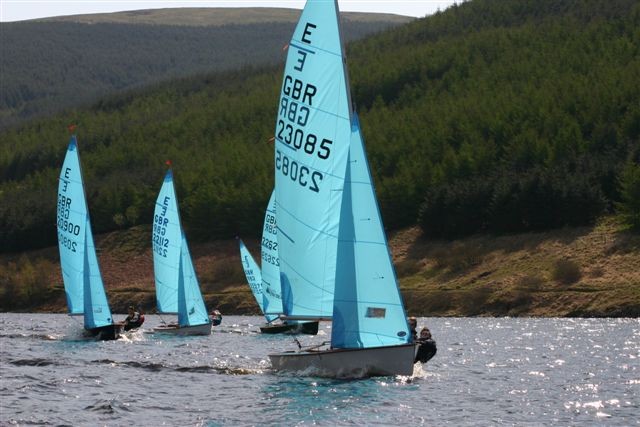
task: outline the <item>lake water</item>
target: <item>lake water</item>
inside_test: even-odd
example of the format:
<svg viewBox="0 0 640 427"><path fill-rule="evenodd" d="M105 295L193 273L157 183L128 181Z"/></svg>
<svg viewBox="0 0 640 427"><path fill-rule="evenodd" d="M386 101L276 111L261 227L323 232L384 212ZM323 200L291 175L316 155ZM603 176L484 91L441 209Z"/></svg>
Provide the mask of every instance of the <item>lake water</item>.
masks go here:
<svg viewBox="0 0 640 427"><path fill-rule="evenodd" d="M267 353L297 348L291 337L259 335L260 317L224 316L223 323L208 337L168 338L137 332L115 342L81 341L81 319L60 315L30 314L0 314L0 425L128 425L149 426L172 425L212 426L227 425L450 425L454 426L489 425L640 425L640 321L636 319L523 319L501 318L419 318L419 328L428 324L438 344L438 354L426 366L417 366L412 377L388 377L348 381L298 377L271 372ZM324 324L318 337L298 337L304 345L329 340L330 324ZM160 317L148 315L146 328L159 324Z"/></svg>

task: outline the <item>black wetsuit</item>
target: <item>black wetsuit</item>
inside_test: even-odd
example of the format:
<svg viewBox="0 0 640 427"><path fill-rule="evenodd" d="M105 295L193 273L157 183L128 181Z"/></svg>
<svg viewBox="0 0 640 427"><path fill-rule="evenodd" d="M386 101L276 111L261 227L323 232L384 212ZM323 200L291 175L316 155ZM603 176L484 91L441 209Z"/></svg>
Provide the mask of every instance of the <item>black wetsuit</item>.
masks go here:
<svg viewBox="0 0 640 427"><path fill-rule="evenodd" d="M124 331L128 331L132 329L140 327L142 324L141 317L139 313L135 312L131 315L127 316L127 317L124 322Z"/></svg>
<svg viewBox="0 0 640 427"><path fill-rule="evenodd" d="M432 339L420 339L416 341L419 345L418 350L416 354L415 362L425 363L435 356L437 351L436 342Z"/></svg>

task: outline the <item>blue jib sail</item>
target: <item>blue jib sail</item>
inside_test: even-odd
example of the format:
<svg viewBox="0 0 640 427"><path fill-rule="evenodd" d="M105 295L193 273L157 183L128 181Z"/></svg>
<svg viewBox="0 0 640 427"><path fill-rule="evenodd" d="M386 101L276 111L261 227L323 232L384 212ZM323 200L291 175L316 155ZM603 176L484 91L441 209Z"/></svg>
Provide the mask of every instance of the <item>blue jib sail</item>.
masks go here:
<svg viewBox="0 0 640 427"><path fill-rule="evenodd" d="M261 273L257 264L241 239L239 240L240 252L240 256L247 281L259 307L264 315L265 311L266 298L263 292ZM265 315L265 318L269 323L278 318L277 315Z"/></svg>
<svg viewBox="0 0 640 427"><path fill-rule="evenodd" d="M181 229L176 197L174 188L172 170L167 170L165 177L155 205L152 240L157 310L162 313L178 313L178 286L181 243Z"/></svg>
<svg viewBox="0 0 640 427"><path fill-rule="evenodd" d="M283 313L283 303L281 294L282 290L280 276L280 266L278 246L275 193L275 189L271 195L265 214L261 246L262 269L261 272L261 288L264 301L263 312L265 313L268 323L276 319Z"/></svg>
<svg viewBox="0 0 640 427"><path fill-rule="evenodd" d="M330 317L333 310L338 229L343 185L351 131L350 103L343 61L343 52L339 30L337 4L323 0L309 0L306 5L290 42L276 121L275 176L278 233L277 237L284 310L287 315L307 317Z"/></svg>
<svg viewBox="0 0 640 427"><path fill-rule="evenodd" d="M210 322L201 292L194 267L188 247L186 237L183 231L182 236L181 254L180 275L178 291L178 321L180 326L193 326L206 324Z"/></svg>
<svg viewBox="0 0 640 427"><path fill-rule="evenodd" d="M404 309L386 239L360 130L359 122L356 113L354 116L351 137L351 146L344 190L341 216L332 333L332 348L360 348L397 345L409 342L410 337Z"/></svg>
<svg viewBox="0 0 640 427"><path fill-rule="evenodd" d="M95 250L82 178L77 141L72 135L59 178L57 209L57 228L61 267L67 300L68 309L70 314L84 314L84 326L88 329L113 324L99 268Z"/></svg>
<svg viewBox="0 0 640 427"><path fill-rule="evenodd" d="M205 324L209 322L206 308L200 290L192 260L189 251L186 238L181 227L172 171L168 170L165 176L163 184L157 200L154 215L153 237L154 271L156 287L156 295L158 310L164 313L178 313L178 322L180 326L189 326Z"/></svg>
<svg viewBox="0 0 640 427"><path fill-rule="evenodd" d="M103 283L99 267L89 219L87 214L86 223L85 277L84 290L84 327L90 329L110 325L113 323L112 318Z"/></svg>

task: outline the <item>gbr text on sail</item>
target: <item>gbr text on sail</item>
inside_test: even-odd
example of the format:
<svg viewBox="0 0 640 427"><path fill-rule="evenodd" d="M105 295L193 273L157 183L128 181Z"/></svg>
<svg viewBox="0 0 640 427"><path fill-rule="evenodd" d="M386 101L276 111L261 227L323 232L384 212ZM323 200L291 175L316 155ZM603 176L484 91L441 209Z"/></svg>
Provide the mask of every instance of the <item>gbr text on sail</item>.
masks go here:
<svg viewBox="0 0 640 427"><path fill-rule="evenodd" d="M292 71L285 74L283 83L276 128L276 137L288 150L276 149L275 167L277 171L294 182L314 192L319 192L324 176L323 172L316 167L310 166L317 163L317 159L325 161L330 158L333 141L326 135L322 135L323 130L309 125L309 119L315 114L323 114L315 108L314 101L319 91L317 86L309 82L304 81L304 69L309 57L317 53L309 47L294 45L292 42L289 60L292 64ZM317 26L312 23L306 23L300 41L311 47L311 38Z"/></svg>

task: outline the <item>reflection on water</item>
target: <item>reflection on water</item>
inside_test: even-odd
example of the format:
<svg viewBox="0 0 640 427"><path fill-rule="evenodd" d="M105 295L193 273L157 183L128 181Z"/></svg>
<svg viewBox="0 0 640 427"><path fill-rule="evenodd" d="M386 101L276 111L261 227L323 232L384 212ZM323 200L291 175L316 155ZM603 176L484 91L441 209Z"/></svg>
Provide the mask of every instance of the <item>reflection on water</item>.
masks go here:
<svg viewBox="0 0 640 427"><path fill-rule="evenodd" d="M428 324L438 343L438 355L425 366L417 365L411 377L388 377L350 381L309 378L271 372L267 354L297 348L291 337L258 334L261 318L225 316L223 324L209 337L180 337L153 335L138 330L117 341L100 342L84 339L79 320L62 315L1 314L0 323L0 423L88 425L102 424L179 425L279 425L284 424L355 425L600 425L637 425L640 411L640 324L638 319L458 319L440 318L420 319L419 326ZM325 341L330 334L330 324L325 324L317 337L298 337L304 346ZM156 316L147 316L146 329L161 323Z"/></svg>

